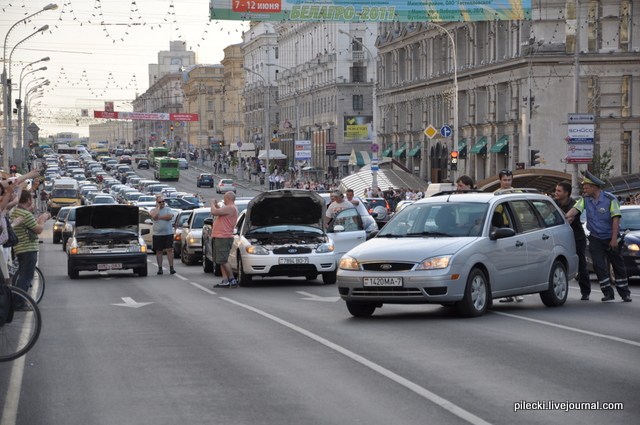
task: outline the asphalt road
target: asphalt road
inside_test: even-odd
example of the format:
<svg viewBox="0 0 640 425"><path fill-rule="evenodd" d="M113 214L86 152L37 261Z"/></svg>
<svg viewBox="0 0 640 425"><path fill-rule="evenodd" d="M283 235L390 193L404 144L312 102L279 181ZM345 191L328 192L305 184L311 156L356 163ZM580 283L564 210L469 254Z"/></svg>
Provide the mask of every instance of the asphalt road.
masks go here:
<svg viewBox="0 0 640 425"><path fill-rule="evenodd" d="M130 272L83 273L73 282L66 277L66 257L60 246L51 243L50 221L44 234L39 264L46 277L46 292L40 305L45 323L38 343L24 358L0 365L0 425L173 424L299 424L544 424L636 424L640 415L640 368L636 365L640 352L640 291L637 280L632 285L633 303L602 303L594 281L592 301L581 301L576 281L572 281L568 304L560 308L545 308L537 296L526 296L524 303L496 304L485 317L469 319L459 317L455 309L438 306L384 306L368 319L352 318L337 295L337 286L301 279L264 279L257 287L212 290L217 278L203 272L201 266L186 266L176 261L177 275L137 277ZM623 403L623 410L513 410L519 402ZM155 257L149 254L150 270L155 270Z"/></svg>

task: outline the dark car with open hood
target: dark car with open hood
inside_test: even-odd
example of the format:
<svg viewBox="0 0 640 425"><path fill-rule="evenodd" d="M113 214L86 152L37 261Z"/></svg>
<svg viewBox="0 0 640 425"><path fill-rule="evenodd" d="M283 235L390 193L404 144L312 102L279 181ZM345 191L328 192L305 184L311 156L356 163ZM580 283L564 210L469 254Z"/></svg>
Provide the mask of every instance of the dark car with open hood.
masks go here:
<svg viewBox="0 0 640 425"><path fill-rule="evenodd" d="M149 232L149 229L139 229L139 216L138 207L126 205L115 204L111 205L95 205L79 207L75 210L76 220L74 232L67 243L68 275L72 279L78 279L80 271L103 271L122 270L131 269L140 276L147 276L147 247L141 235Z"/></svg>

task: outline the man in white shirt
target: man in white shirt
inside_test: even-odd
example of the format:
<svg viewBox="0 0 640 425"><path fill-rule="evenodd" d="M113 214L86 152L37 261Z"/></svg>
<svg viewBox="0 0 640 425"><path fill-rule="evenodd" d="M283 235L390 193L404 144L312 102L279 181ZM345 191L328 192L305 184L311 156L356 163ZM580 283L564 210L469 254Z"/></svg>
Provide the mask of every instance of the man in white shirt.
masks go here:
<svg viewBox="0 0 640 425"><path fill-rule="evenodd" d="M328 207L326 211L326 222L327 224L341 211L348 208L356 208L352 203L345 199L344 195L342 191L336 188L331 194L333 201Z"/></svg>

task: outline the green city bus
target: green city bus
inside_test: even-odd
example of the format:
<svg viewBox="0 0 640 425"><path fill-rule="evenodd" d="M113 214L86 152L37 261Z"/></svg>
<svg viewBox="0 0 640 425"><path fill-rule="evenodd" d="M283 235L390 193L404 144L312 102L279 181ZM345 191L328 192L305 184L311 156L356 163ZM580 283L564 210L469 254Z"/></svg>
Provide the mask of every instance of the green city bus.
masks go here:
<svg viewBox="0 0 640 425"><path fill-rule="evenodd" d="M168 157L169 155L169 151L167 148L157 147L150 147L149 150L149 160L153 167L155 167L156 159L159 158L164 157Z"/></svg>
<svg viewBox="0 0 640 425"><path fill-rule="evenodd" d="M156 159L154 165L155 170L154 173L154 178L159 181L166 180L179 180L179 172L180 174L179 161L174 158L161 157Z"/></svg>

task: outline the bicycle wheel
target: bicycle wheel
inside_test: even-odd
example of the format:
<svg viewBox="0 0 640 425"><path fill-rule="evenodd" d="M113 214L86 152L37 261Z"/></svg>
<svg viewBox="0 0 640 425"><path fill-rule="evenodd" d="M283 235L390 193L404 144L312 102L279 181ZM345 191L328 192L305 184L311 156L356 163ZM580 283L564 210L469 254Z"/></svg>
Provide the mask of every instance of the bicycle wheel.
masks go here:
<svg viewBox="0 0 640 425"><path fill-rule="evenodd" d="M45 288L45 280L43 275L39 268L36 266L33 279L27 293L38 303L42 300ZM19 274L17 272L12 278L11 285L15 286L18 279Z"/></svg>
<svg viewBox="0 0 640 425"><path fill-rule="evenodd" d="M25 354L33 347L37 340L41 331L42 321L41 314L37 305L33 299L27 293L16 287L9 286L14 298L14 303L22 304L27 303L28 310L15 311L11 323L7 323L0 328L0 362L4 362L11 361Z"/></svg>

